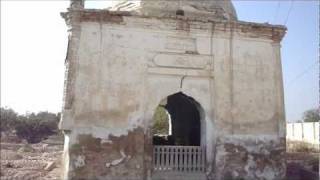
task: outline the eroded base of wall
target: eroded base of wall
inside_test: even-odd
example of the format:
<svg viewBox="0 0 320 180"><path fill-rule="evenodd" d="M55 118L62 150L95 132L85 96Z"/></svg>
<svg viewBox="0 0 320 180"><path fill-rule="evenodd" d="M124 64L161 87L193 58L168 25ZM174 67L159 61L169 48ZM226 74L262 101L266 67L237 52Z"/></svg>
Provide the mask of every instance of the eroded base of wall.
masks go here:
<svg viewBox="0 0 320 180"><path fill-rule="evenodd" d="M215 179L222 180L244 179L267 180L284 179L286 170L285 151L285 138L281 138L274 136L261 136L231 136L220 138L217 141L216 147Z"/></svg>
<svg viewBox="0 0 320 180"><path fill-rule="evenodd" d="M125 134L117 137L111 135L106 139L95 137L90 134L73 134L71 133L65 136L72 136L65 145L65 153L64 157L65 165L65 170L64 179L101 179L105 180L124 179L143 179L144 174L142 164L143 166L144 142L144 134L142 128L137 128Z"/></svg>
<svg viewBox="0 0 320 180"><path fill-rule="evenodd" d="M110 135L106 138L94 137L92 134L71 132L66 135L64 159L65 166L64 175L64 179L99 179L103 180L124 179L150 179L150 171L152 164L152 159L150 152L146 152L149 146L145 144L145 134L142 128L137 128L122 136L114 136ZM249 136L240 135L236 136L227 136L218 138L216 142L216 149L215 162L206 162L214 165L212 172L202 179L228 180L243 179L267 180L284 179L286 170L285 151L285 138L280 138L276 136ZM158 176L162 178L165 176Z"/></svg>

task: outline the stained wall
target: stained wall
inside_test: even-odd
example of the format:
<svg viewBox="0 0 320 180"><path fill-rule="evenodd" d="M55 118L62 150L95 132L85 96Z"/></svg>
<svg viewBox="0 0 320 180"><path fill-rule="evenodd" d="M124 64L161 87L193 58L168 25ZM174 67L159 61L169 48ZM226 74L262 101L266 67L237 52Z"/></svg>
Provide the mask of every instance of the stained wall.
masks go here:
<svg viewBox="0 0 320 180"><path fill-rule="evenodd" d="M96 178L107 179L131 177L135 179L146 179L152 177L152 149L150 128L154 111L162 99L174 93L181 92L194 98L203 108L201 124L202 134L201 144L207 148L207 178L223 179L224 177L241 178L273 179L283 177L285 166L282 156L285 149L285 127L280 50L280 41L285 31L285 27L238 22L204 22L178 18L151 18L121 14L113 14L107 11L83 10L64 14L71 31L66 67L65 104L60 128L65 131L65 178Z"/></svg>

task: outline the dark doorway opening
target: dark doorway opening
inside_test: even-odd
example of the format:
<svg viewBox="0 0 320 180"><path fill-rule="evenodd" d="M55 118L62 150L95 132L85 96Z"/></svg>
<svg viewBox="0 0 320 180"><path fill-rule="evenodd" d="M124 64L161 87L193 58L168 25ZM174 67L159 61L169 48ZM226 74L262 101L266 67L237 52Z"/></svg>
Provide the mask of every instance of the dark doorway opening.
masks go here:
<svg viewBox="0 0 320 180"><path fill-rule="evenodd" d="M186 95L181 92L168 96L165 102L160 104L157 109L154 118L155 122L153 128L153 145L166 145L189 146L200 146L201 140L201 128L200 115L199 108L200 106L193 98Z"/></svg>

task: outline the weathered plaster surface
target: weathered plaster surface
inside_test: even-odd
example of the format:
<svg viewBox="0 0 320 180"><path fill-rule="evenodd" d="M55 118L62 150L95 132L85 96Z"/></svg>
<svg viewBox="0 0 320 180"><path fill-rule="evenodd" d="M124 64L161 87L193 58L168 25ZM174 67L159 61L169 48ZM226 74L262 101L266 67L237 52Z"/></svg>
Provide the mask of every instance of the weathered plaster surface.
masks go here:
<svg viewBox="0 0 320 180"><path fill-rule="evenodd" d="M281 156L285 149L284 109L279 43L285 31L284 27L271 25L229 21L193 21L183 17L171 18L151 18L132 15L127 12L117 12L86 10L72 10L64 15L71 28L70 41L66 63L67 73L64 110L60 128L66 132L65 153L65 178L76 179L87 178L108 179L121 178L146 179L152 176L152 148L150 128L154 111L158 104L169 95L180 91L194 98L201 106L202 112L201 129L202 133L201 145L206 147L207 156L207 177L221 179L225 177L240 178L274 179L284 175L285 164Z"/></svg>
<svg viewBox="0 0 320 180"><path fill-rule="evenodd" d="M110 135L107 139L94 137L90 134L78 134L73 142L69 144L69 169L66 178L75 179L125 179L129 177L132 179L143 179L144 174L143 169L143 161L144 145L140 145L144 143L144 134L142 128L137 128L125 135L117 136Z"/></svg>
<svg viewBox="0 0 320 180"><path fill-rule="evenodd" d="M234 135L221 138L218 138L217 143L216 166L216 179L237 179L241 178L246 179L265 179L263 180L285 179L285 171L286 173L285 164L285 139L270 135L261 136L239 135Z"/></svg>

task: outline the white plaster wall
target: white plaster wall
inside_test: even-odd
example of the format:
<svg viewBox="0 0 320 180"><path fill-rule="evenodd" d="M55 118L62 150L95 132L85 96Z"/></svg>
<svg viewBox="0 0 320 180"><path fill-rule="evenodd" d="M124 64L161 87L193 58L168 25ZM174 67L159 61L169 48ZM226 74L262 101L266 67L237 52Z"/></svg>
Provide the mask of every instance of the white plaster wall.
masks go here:
<svg viewBox="0 0 320 180"><path fill-rule="evenodd" d="M149 31L135 27L117 25L93 23L82 23L81 38L79 52L79 61L77 69L75 99L73 111L74 125L77 128L93 127L105 128L106 131L117 134L118 129L127 130L136 126L145 126L152 117L154 110L161 100L170 95L180 91L195 98L201 105L205 109L207 120L212 120L212 83L213 79L212 74L212 58L209 54L208 45L201 48L196 47L207 43L204 38L191 34L172 32L153 30ZM199 51L204 54L196 55L189 54L185 55L185 51ZM179 61L189 61L183 67L179 67ZM185 76L182 87L180 87L182 76ZM170 56L174 58L170 61L165 61ZM192 62L194 58L198 62ZM173 67L175 63L178 67ZM158 21L155 22L159 25Z"/></svg>
<svg viewBox="0 0 320 180"><path fill-rule="evenodd" d="M214 66L214 90L215 124L221 135L228 134L234 134L243 135L248 134L274 135L281 134L279 128L281 122L285 122L283 114L282 91L281 86L282 82L281 66L277 63L280 59L277 54L277 48L271 40L243 37L237 33L228 38L218 38L213 40L213 50L215 58Z"/></svg>
<svg viewBox="0 0 320 180"><path fill-rule="evenodd" d="M227 31L215 30L205 28L176 30L177 22L152 18L124 17L124 22L118 23L81 22L81 33L76 72L74 104L71 117L74 121L74 133L80 133L92 134L97 137L107 138L109 134L120 136L139 126L146 128L151 125L154 111L161 100L172 94L181 91L197 100L205 111L206 136L205 140L209 159L213 159L215 140L217 136L230 135L256 135L260 134L269 135L277 135L279 131L279 121L284 121L281 117L282 110L280 81L281 77L278 72L281 67L277 63L280 59L277 54L273 41L257 37L249 38L237 33L233 34ZM211 24L199 23L199 27L211 27Z"/></svg>
<svg viewBox="0 0 320 180"><path fill-rule="evenodd" d="M232 67L233 83L232 91L233 97L233 107L234 129L234 134L278 134L278 105L277 88L276 79L279 78L275 76L276 69L281 68L277 66L275 62L276 60L271 41L269 42L250 40L245 41L236 37L233 42L233 69Z"/></svg>
<svg viewBox="0 0 320 180"><path fill-rule="evenodd" d="M67 136L69 141L65 143L67 149L77 142L78 134L90 134L95 138L101 138L102 142L109 142L109 134L118 137L128 135L128 132L138 127L144 128L144 136L148 136L148 129L153 123L152 119L154 111L160 102L168 96L181 91L196 100L204 111L204 117L201 122L202 134L201 144L206 147L207 157L207 174L213 173L221 174L233 160L223 163L227 157L234 155L223 145L238 144L248 148L250 153L259 150L257 142L262 143L267 151L278 146L283 146L281 138L285 132L284 123L284 113L282 81L279 44L255 32L238 32L238 30L225 28L231 24L226 23L215 29L214 23L208 23L173 19L145 18L134 16L123 16L115 21L99 22L80 22L81 30L78 53L72 58L76 58L74 95L72 106L63 120L73 123L61 123L69 125L61 129L71 130ZM139 163L147 160L140 158ZM260 35L250 36L254 33ZM144 142L146 147L149 142Z"/></svg>
<svg viewBox="0 0 320 180"><path fill-rule="evenodd" d="M306 142L313 144L318 144L319 146L319 122L307 122L305 123L287 123L287 140L301 141Z"/></svg>

